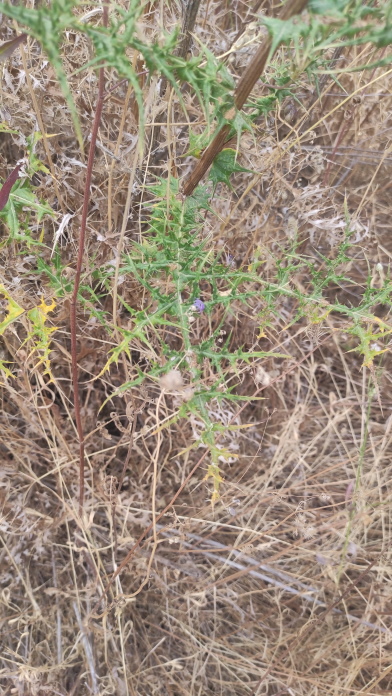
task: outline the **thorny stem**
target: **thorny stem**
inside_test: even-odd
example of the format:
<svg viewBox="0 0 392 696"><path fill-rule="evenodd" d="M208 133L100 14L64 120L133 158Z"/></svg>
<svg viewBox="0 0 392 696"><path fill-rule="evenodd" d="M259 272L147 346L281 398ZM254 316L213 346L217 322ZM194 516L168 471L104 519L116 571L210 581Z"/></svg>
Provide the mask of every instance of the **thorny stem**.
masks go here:
<svg viewBox="0 0 392 696"><path fill-rule="evenodd" d="M70 306L71 359L72 385L73 389L75 418L79 443L79 514L82 515L84 502L84 481L85 459L84 434L81 416L80 396L78 378L77 345L77 330L76 309L81 277L84 252L85 240L92 174L96 143L105 95L104 91L105 79L103 66L99 71L98 97L90 144L86 174L82 213L74 286ZM108 21L108 8L104 4L103 11L103 23L106 28Z"/></svg>
<svg viewBox="0 0 392 696"><path fill-rule="evenodd" d="M234 103L235 109L232 109L225 115L228 120L232 120L235 115L235 110L242 109L253 88L263 71L268 58L270 54L272 42L270 37L266 37L241 77L234 92ZM185 196L191 195L202 178L213 162L216 156L222 149L226 141L231 128L230 124L226 124L219 129L214 138L203 154L201 158L190 175L186 180L183 186L183 192ZM279 16L279 19L286 20L292 16L301 12L306 6L308 0L288 0Z"/></svg>

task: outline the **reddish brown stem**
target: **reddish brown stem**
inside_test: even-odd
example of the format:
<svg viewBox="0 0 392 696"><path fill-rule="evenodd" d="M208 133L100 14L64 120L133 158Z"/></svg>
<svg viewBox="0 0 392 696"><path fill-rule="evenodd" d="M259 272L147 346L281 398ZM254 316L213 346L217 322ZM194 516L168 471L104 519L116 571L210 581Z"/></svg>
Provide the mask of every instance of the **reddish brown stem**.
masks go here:
<svg viewBox="0 0 392 696"><path fill-rule="evenodd" d="M5 181L3 185L0 190L0 212L4 208L8 201L12 188L16 182L19 176L19 172L23 164L18 164L12 171L11 173Z"/></svg>
<svg viewBox="0 0 392 696"><path fill-rule="evenodd" d="M254 86L262 73L271 50L272 41L268 36L263 42L241 77L234 92L234 103L236 111L242 109ZM183 188L183 192L185 196L191 195L199 182L211 165L216 156L222 149L227 139L231 126L228 123L218 130L213 140L204 152L201 158L190 175L185 182ZM308 0L288 0L279 16L279 19L285 20L296 14L300 13L306 6ZM232 120L235 115L235 110L231 110L226 114L226 118Z"/></svg>
<svg viewBox="0 0 392 696"><path fill-rule="evenodd" d="M105 95L104 90L105 81L104 74L104 68L100 68L99 73L98 99L92 131L87 167L82 213L79 242L73 293L70 304L71 361L71 367L75 418L79 443L79 512L82 516L84 501L84 481L85 459L84 434L81 414L80 397L78 377L77 346L77 328L76 309L82 270L90 193L93 166L97 137ZM108 8L104 5L103 12L103 24L107 27L108 19Z"/></svg>

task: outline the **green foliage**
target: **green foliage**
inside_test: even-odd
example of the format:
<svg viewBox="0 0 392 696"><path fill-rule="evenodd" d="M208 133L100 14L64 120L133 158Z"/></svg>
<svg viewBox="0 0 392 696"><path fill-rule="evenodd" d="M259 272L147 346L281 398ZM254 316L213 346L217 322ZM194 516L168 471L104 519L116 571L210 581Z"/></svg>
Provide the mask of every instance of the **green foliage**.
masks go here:
<svg viewBox="0 0 392 696"><path fill-rule="evenodd" d="M70 111L81 150L84 146L81 128L75 104L67 79L61 57L63 39L65 31L74 31L85 35L94 47L95 55L87 65L81 66L78 71L103 65L117 71L119 77L128 79L133 88L139 109L141 142L143 138L144 107L142 90L137 76L129 60L127 52L130 47L142 56L149 73L163 76L173 86L182 104L179 82L187 82L193 89L205 114L207 125L205 133L198 136L197 142L191 143L190 151L196 155L207 146L211 136L211 125L215 119L220 126L225 122L225 115L233 103L232 93L234 82L229 70L204 46L200 44L198 54L186 60L175 55L173 51L177 40L177 32L164 37L163 41L149 43L139 37L137 23L143 8L139 0L131 0L126 10L118 5L111 8L109 27L97 26L81 21L78 0L52 0L49 7L31 8L0 2L0 11L23 26L30 35L40 42L54 69ZM365 6L356 1L346 3L339 0L313 0L309 7L312 13L309 21L297 16L285 21L264 16L262 20L271 35L271 55L279 44L294 44L298 64L291 65L291 76L297 77L312 66L313 73L325 66L324 56L328 50L336 45L361 44L370 41L376 46L383 47L392 43L389 2L376 7ZM253 116L270 110L285 94L275 93L256 105L257 109ZM231 124L238 137L244 129L251 129L251 120L243 114L238 114ZM388 56L373 63L355 67L355 70L374 68L391 60Z"/></svg>
<svg viewBox="0 0 392 696"><path fill-rule="evenodd" d="M137 376L120 387L120 393L149 379L155 381L173 369L179 369L192 389L191 398L180 406L179 417L188 417L194 412L205 424L204 442L210 449L212 461L206 476L213 479L213 501L217 496L222 478L216 452L213 426L208 415L209 404L214 401L238 401L242 398L235 393L235 381L232 376L228 385L228 375L240 375L245 365L267 356L288 357L282 354L232 347L230 334L221 339L224 323L242 310L250 313L255 300L263 301L264 309L260 316L262 326L273 325L283 297L290 298L294 312L293 324L305 317L308 323L319 325L330 315L343 315L351 324L351 333L359 338L358 351L364 355L364 364L369 366L382 349L371 345L391 330L385 326L377 333L361 328L378 320L371 311L377 303L391 301L392 285L388 279L380 289L368 287L357 307L348 306L338 301L332 302L326 298L335 287L352 282L346 272L352 235L348 213L346 234L332 258L321 257L318 265L298 254L296 242L290 250L283 250L276 260L275 280L264 281L262 271L263 257L256 258L248 269L237 269L222 263L221 257L212 251L207 240L200 235L201 211L209 207L207 189L201 186L196 189L194 196L184 200L178 195L178 181L161 179L151 190L156 202L152 209L149 228L140 244L134 242L132 253L125 256L119 272L124 276L130 276L144 291L145 309L137 311L123 302L131 318L131 329L121 331L123 338L112 350L101 375L125 353L130 360L132 350L146 351L150 357L147 369L137 368ZM224 151L212 178L214 182L227 181L235 166L235 151ZM219 318L207 337L200 340L193 330L193 322L202 314ZM298 290L292 280L300 274L307 276L306 294ZM204 381L205 371L215 379L206 388ZM208 298L203 298L201 284L209 286ZM113 271L107 268L105 277L109 287ZM164 338L166 331L177 338L172 343ZM195 301L201 299L204 306L198 311Z"/></svg>
<svg viewBox="0 0 392 696"><path fill-rule="evenodd" d="M220 182L225 184L231 188L230 179L231 174L238 172L251 172L251 170L239 166L236 161L237 153L232 148L225 148L216 157L209 173L209 178L215 187Z"/></svg>
<svg viewBox="0 0 392 696"><path fill-rule="evenodd" d="M211 52L205 46L196 57L188 61L172 54L176 43L177 33L165 37L163 43L147 43L139 38L137 31L137 21L144 6L137 0L131 0L127 10L115 5L110 14L110 23L108 27L94 26L88 23L81 22L76 9L80 4L75 0L53 0L49 7L34 9L0 2L0 11L26 28L26 32L40 42L53 67L70 111L81 150L84 148L81 128L75 104L61 59L62 41L65 31L73 30L85 35L89 38L95 50L95 57L78 71L91 67L104 65L117 71L119 77L128 79L133 88L139 109L141 137L143 137L144 111L143 95L137 76L130 63L127 52L130 47L142 55L150 75L156 74L164 76L172 85L181 101L182 99L177 80L185 81L190 84L198 97L208 122L214 117L235 84L224 64L218 62Z"/></svg>
<svg viewBox="0 0 392 696"><path fill-rule="evenodd" d="M263 22L269 31L271 38L271 55L274 53L278 46L282 44L285 45L292 42L297 49L299 48L300 40L308 36L311 30L311 25L296 16L288 20L281 20L277 18L270 18L264 17Z"/></svg>
<svg viewBox="0 0 392 696"><path fill-rule="evenodd" d="M63 266L59 252L56 252L51 263L50 264L38 255L37 259L37 274L41 276L42 274L46 276L49 283L53 289L56 297L60 298L71 294L72 290L72 284L66 275L66 268Z"/></svg>
<svg viewBox="0 0 392 696"><path fill-rule="evenodd" d="M258 119L261 115L265 116L276 108L277 105L282 102L285 97L294 96L292 92L289 89L280 88L276 89L271 89L270 94L267 96L256 99L248 103L246 106L252 109L251 117L252 121Z"/></svg>
<svg viewBox="0 0 392 696"><path fill-rule="evenodd" d="M75 27L76 20L73 11L77 3L76 0L53 0L49 8L45 6L36 9L32 9L19 5L15 6L7 3L0 3L0 10L4 15L9 17L26 27L26 32L40 42L54 69L70 111L80 147L83 151L83 138L75 104L71 92L63 66L60 54L60 45L65 29Z"/></svg>
<svg viewBox="0 0 392 696"><path fill-rule="evenodd" d="M260 116L264 116L276 108L285 97L289 96L297 100L295 92L286 86L291 83L296 83L302 74L306 73L317 85L320 74L338 74L339 72L367 70L387 64L392 60L390 55L365 64L337 70L335 65L331 64L333 57L332 49L341 46L359 45L370 42L378 48L392 44L392 31L390 21L391 3L387 2L377 8L365 6L356 1L347 3L339 0L316 0L310 4L311 15L304 19L297 15L286 21L271 17L263 17L261 21L267 28L271 38L270 57L280 45L290 45L294 48L288 60L283 49L279 51L268 68L268 81L276 83L276 89L269 87L270 94L255 101L250 100L243 111L237 113L233 121L227 122L226 115L232 104L228 94L219 95L213 114L219 128L228 122L232 126L230 137L239 137L244 130L252 131L252 125ZM211 137L210 119L208 125L203 133L191 137L190 153L198 157L204 148L209 144ZM203 95L198 92L200 99L207 96L205 91ZM222 82L221 86L227 86L227 80Z"/></svg>
<svg viewBox="0 0 392 696"><path fill-rule="evenodd" d="M315 14L328 15L339 19L344 17L344 11L348 4L346 0L309 0L309 9Z"/></svg>
<svg viewBox="0 0 392 696"><path fill-rule="evenodd" d="M43 299L40 304L28 312L28 317L31 323L31 328L25 342L32 341L33 347L31 353L38 355L38 362L36 366L44 365L44 370L43 374L49 376L49 382L53 380L50 363L51 343L51 334L56 331L56 327L47 326L48 314L54 310L56 306L54 300L48 306Z"/></svg>
<svg viewBox="0 0 392 696"><path fill-rule="evenodd" d="M128 307L134 327L131 331L122 331L124 338L120 345L113 349L105 369L113 362L117 361L122 350L129 351L130 346L136 347L139 343L151 348L148 333L153 331L156 340L160 341L160 354L167 359L164 367L153 363L154 377L189 361L188 357L192 356L191 379L200 380L207 359L220 382L224 365L236 366L253 358L265 356L265 352L230 351L227 340L220 348L218 341L225 318L231 314L233 303L242 303L246 306L248 300L256 295L257 291L238 290L241 280L234 271L230 273L220 260L207 249L207 241L200 237L200 211L208 206L203 188L198 189L195 197L182 201L178 195L178 182L172 178L169 184L167 180L162 180L150 190L161 201L154 206L150 222L150 227L144 238L143 244L134 243L132 255L126 256L120 270L121 275L131 275L135 281L143 287L150 299L145 310L137 312ZM219 323L208 339L200 342L194 338L191 326L198 313L196 300L200 301L202 283L209 283L211 298L201 311L208 315L217 310L220 317ZM181 339L182 348L174 348L161 339L158 328L170 327ZM223 292L220 286L224 282L230 292ZM110 270L106 271L108 280L111 274ZM133 385L127 382L126 388Z"/></svg>
<svg viewBox="0 0 392 696"><path fill-rule="evenodd" d="M301 255L297 242L279 252L266 280L263 271L264 259L262 250L257 250L248 268L237 268L223 259L203 231L203 213L212 211L211 199L219 182L230 187L231 174L251 171L237 165L235 149L225 148L211 166L208 186L199 186L191 197L184 199L176 178L159 179L149 190L156 204L144 204L150 216L142 238L121 260L119 273L143 293L142 308L130 305L118 292L118 298L128 319L127 327L111 326L109 317L102 309L100 292L89 285L87 273L83 275L78 298L86 314L97 317L103 328L121 338L116 340L98 377L106 374L123 356L131 362L134 350L144 356L144 363L136 364L133 379L122 384L117 394L148 381L156 382L173 370L180 371L188 391L173 419L195 417L205 425L199 439L211 452L205 480L213 479L213 502L218 496L222 477L220 461L234 455L217 445L216 437L223 427L211 418L212 405L251 399L238 394L236 388L245 370L264 357L286 358L285 354L245 348L235 342L235 337L224 330L245 313L259 321L261 338L266 326L275 326L283 298L291 305L291 324L305 321L318 327L325 319L344 318L346 332L357 340L356 350L363 356L364 365L371 368L378 355L389 349L385 339L392 329L374 315L376 304L390 304L392 287L388 277L378 289L368 283L355 307L344 303L338 290L352 284L348 271L352 243L348 211L345 237L331 258L319 255L318 263ZM75 72L104 67L131 84L138 105L141 139L144 131L144 97L140 81L129 59L130 49L143 59L149 80L154 74L168 81L184 108L183 82L198 99L207 124L202 134L190 134L189 154L198 156L211 140L215 127L230 123L230 138L247 130L253 133L254 123L276 109L287 96L295 100L298 84L306 76L317 85L319 75L336 69L331 63L334 48L371 42L375 48L392 44L391 3L369 4L339 0L310 0L308 13L284 22L274 18L262 18L272 40L271 54L278 45L291 46L276 53L265 74L267 94L259 98L250 98L244 109L228 121L232 114L234 81L229 69L201 44L187 61L175 55L178 32L151 41L137 28L144 5L138 0L131 0L126 9L116 5L110 7L108 27L82 21L83 5L76 0L53 0L33 8L21 4L0 3L0 11L21 25L27 33L39 42L52 64L68 106L79 143L83 150L83 134L63 63L66 32L73 31L89 40L92 58ZM48 172L35 153L39 135L28 138L28 176L17 180L0 217L10 232L7 241L22 243L28 248L42 244L30 232L31 225L54 213L46 203L37 200L29 178L38 171ZM50 379L50 349L52 332L48 315L54 307L43 302L27 313L29 325L27 340ZM73 287L58 251L50 261L37 255L37 275L47 280L56 298L69 297ZM95 258L88 259L95 286L110 293L115 274L112 266L97 267ZM0 292L8 302L0 333L25 312L3 287ZM391 60L389 55L354 69L373 68ZM14 40L4 51L14 50L20 40ZM12 374L3 362L0 367L7 377ZM305 279L299 291L297 278ZM12 132L0 123L0 131Z"/></svg>
<svg viewBox="0 0 392 696"><path fill-rule="evenodd" d="M301 50L302 55L311 57L312 53L316 60L320 60L325 52L337 46L350 46L370 43L377 47L383 47L392 44L391 19L391 5L389 1L377 4L366 5L356 0L345 2L341 0L311 0L309 7L313 15L309 26L310 30L307 34L304 29L303 36L305 40ZM333 68L334 73L369 70L380 65L384 65L391 61L391 56L351 68ZM327 22L324 17L319 15L327 16Z"/></svg>
<svg viewBox="0 0 392 696"><path fill-rule="evenodd" d="M295 49L295 55L291 70L292 75L298 77L304 70L313 74L324 73L335 75L341 72L351 72L374 69L376 67L388 64L392 60L390 55L374 61L348 68L329 67L325 55L335 48L370 43L379 48L392 44L391 3L387 1L376 6L364 4L355 0L348 2L344 0L310 0L308 7L311 16L306 20L296 16L284 21L276 18L263 17L262 22L267 28L271 37L271 56L278 45L292 45Z"/></svg>
<svg viewBox="0 0 392 696"><path fill-rule="evenodd" d="M209 128L212 118L216 118L219 113L223 113L233 103L230 94L235 85L233 78L223 63L218 62L214 55L203 45L198 55L186 61L181 60L176 68L176 74L182 81L190 84L198 96L199 102L203 109L207 122ZM212 107L212 114L210 110Z"/></svg>
<svg viewBox="0 0 392 696"><path fill-rule="evenodd" d="M32 246L40 245L40 241L35 239L31 236L30 227L33 215L37 223L40 222L44 216L53 214L51 207L43 201L38 201L31 187L30 181L26 179L23 180L19 179L13 188L6 205L0 213L0 218L6 225L10 236L1 244L3 245L11 241L24 242L29 249Z"/></svg>
<svg viewBox="0 0 392 696"><path fill-rule="evenodd" d="M25 175L17 180L10 193L7 203L0 212L0 217L8 231L8 237L2 240L1 247L13 241L26 244L27 248L41 245L41 240L32 238L31 229L32 225L41 222L46 215L53 216L55 211L44 201L37 199L31 181L31 177L38 172L50 173L35 153L36 144L42 137L39 133L35 133L27 139L27 160L24 166L26 170ZM6 132L10 132L7 128Z"/></svg>
<svg viewBox="0 0 392 696"><path fill-rule="evenodd" d="M32 349L30 355L34 354L38 354L38 362L36 366L43 365L45 369L43 375L49 375L51 382L53 378L50 365L50 351L51 335L57 328L47 326L48 314L53 311L56 305L53 300L49 306L43 299L41 303L27 312L27 317L30 327L27 338L22 345L28 342L32 344ZM6 315L0 325L0 336L13 323L17 321L25 314L25 310L11 295L4 286L0 285L0 294L7 300ZM12 377L12 373L7 367L4 362L0 361L0 369L6 377Z"/></svg>
<svg viewBox="0 0 392 696"><path fill-rule="evenodd" d="M3 285L0 285L0 293L7 301L5 318L1 321L0 326L0 335L2 335L7 327L13 322L18 319L21 314L23 314L24 310L12 297L4 287Z"/></svg>

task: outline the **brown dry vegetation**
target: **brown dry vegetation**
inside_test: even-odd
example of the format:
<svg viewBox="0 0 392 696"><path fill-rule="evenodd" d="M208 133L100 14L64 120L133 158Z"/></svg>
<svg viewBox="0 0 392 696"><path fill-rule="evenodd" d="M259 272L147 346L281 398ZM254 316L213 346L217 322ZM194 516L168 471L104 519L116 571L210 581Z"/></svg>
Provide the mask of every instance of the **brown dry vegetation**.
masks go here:
<svg viewBox="0 0 392 696"><path fill-rule="evenodd" d="M296 308L283 297L274 323L259 337L261 302L252 301L226 321L233 345L283 352L290 358L263 360L241 373L237 394L250 395L263 386L262 397L241 409L233 403L209 405L214 421L252 426L225 432L219 443L232 454L222 465L221 499L213 507L203 461L172 506L113 582L106 600L97 604L112 575L156 514L164 509L205 450L187 450L202 426L196 416L163 428L180 406L175 386L150 383L148 392L116 397L99 412L102 404L127 377L134 367L125 359L95 382L116 339L79 307L78 336L82 412L88 461L83 521L78 516L78 443L75 429L70 370L69 295L57 300L51 359L54 381L49 383L24 344L27 327L10 328L1 339L2 359L16 361L15 378L2 381L0 418L1 498L1 693L27 696L109 694L139 696L257 695L280 696L371 696L392 693L391 642L392 588L390 571L392 415L390 355L384 352L370 375L338 315L327 318L318 331L304 321L290 325ZM272 256L283 255L298 230L302 253L320 264L320 254L333 255L344 227L344 199L357 228L348 271L357 285L335 287L334 297L355 305L370 275L377 286L391 259L392 94L386 68L340 76L341 87L325 78L320 100L305 77L297 96L302 105L288 99L239 144L240 164L256 172L235 174L232 190L219 186L204 224L212 248L225 248L239 268L262 256L264 278L272 271ZM169 104L160 97L155 77L150 84L145 84L146 138L143 158L137 159L138 111L131 89L121 84L105 101L94 165L83 278L94 285L91 268L116 261L130 176L134 177L132 206L122 246L127 250L144 233L148 195L142 186L169 169L183 176L192 170L193 158L181 157L187 150L187 124L174 96ZM56 220L47 218L31 233L43 236L49 261L63 214L73 215L57 242L69 279L73 277L86 169L75 138L72 123L54 73L36 42L30 41L3 65L0 117L20 135L0 135L0 174L4 180L24 151L23 138L39 128L36 108L44 126L51 165L41 141L36 152L57 178L41 173L37 195L58 211ZM246 29L249 44L230 56L232 75L240 76L262 36L245 26L253 17L247 1L203 0L194 33L216 56L227 52L240 31ZM32 307L40 294L49 302L54 292L31 258L13 244L2 247L1 281L23 307ZM68 33L64 47L65 63L87 141L95 113L98 80L94 70L74 71L92 58L86 38ZM152 35L179 22L177 3L150 2L139 30ZM134 308L144 307L143 291L130 276L120 279L117 292ZM375 57L372 46L344 50L339 63L353 67ZM203 124L203 114L191 94L185 94L188 118ZM196 329L203 338L220 317L199 315ZM131 353L134 363L148 361L151 356L142 344ZM11 37L14 25L6 20L0 28L3 41ZM157 153L150 148L154 123L159 124ZM114 493L125 461L128 465L120 495ZM126 328L130 316L119 308L118 324ZM357 98L340 106L346 95L361 89ZM389 307L379 306L376 313L388 321ZM112 297L102 299L102 308L111 313ZM295 277L296 287L306 287L306 276ZM137 56L130 55L138 72L144 73ZM107 72L107 91L117 79Z"/></svg>

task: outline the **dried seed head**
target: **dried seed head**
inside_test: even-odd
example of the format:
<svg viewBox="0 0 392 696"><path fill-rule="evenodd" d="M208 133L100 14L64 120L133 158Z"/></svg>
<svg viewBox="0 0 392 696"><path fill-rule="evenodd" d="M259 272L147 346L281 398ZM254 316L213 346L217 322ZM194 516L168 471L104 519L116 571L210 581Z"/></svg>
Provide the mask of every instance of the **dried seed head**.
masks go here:
<svg viewBox="0 0 392 696"><path fill-rule="evenodd" d="M261 365L258 365L255 371L254 375L254 379L256 384L260 384L265 387L269 386L271 382L271 379L269 375L264 369Z"/></svg>
<svg viewBox="0 0 392 696"><path fill-rule="evenodd" d="M193 397L195 393L194 389L190 386L186 386L188 387L183 388L181 392L182 399L185 401L190 401Z"/></svg>
<svg viewBox="0 0 392 696"><path fill-rule="evenodd" d="M169 391L175 391L180 390L183 386L183 379L181 374L179 370L173 369L166 374L161 377L159 381L160 386L162 390Z"/></svg>

